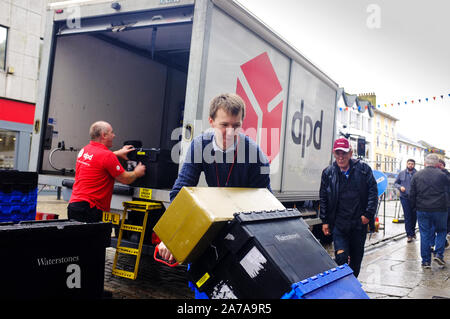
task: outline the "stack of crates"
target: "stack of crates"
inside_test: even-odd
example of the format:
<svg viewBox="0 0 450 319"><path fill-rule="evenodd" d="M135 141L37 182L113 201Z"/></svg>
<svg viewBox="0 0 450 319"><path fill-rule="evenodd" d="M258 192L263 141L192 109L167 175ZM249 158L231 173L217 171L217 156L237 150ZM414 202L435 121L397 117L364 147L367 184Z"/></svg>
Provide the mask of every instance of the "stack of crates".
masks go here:
<svg viewBox="0 0 450 319"><path fill-rule="evenodd" d="M338 266L316 239L309 230L308 226L301 218L300 212L295 208L275 211L263 211L237 214L216 238L203 254L190 265L188 275L191 282L190 286L194 291L197 299L211 298L216 299L250 299L254 298L263 299L333 299L338 298L355 299L364 299L368 298L348 265Z"/></svg>
<svg viewBox="0 0 450 319"><path fill-rule="evenodd" d="M36 215L38 174L35 172L24 172L13 170L0 170L0 222L16 222L26 220L34 220Z"/></svg>

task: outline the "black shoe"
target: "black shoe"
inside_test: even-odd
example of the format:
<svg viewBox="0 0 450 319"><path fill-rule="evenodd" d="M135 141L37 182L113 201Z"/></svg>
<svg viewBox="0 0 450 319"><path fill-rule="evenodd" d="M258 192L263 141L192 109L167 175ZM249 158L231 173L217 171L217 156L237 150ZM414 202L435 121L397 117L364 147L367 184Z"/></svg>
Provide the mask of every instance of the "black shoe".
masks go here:
<svg viewBox="0 0 450 319"><path fill-rule="evenodd" d="M443 258L444 257L434 256L433 261L435 261L438 265L443 266L447 265L446 264L446 263Z"/></svg>
<svg viewBox="0 0 450 319"><path fill-rule="evenodd" d="M431 269L431 264L429 262L425 262L423 263L422 264L422 268L425 269Z"/></svg>

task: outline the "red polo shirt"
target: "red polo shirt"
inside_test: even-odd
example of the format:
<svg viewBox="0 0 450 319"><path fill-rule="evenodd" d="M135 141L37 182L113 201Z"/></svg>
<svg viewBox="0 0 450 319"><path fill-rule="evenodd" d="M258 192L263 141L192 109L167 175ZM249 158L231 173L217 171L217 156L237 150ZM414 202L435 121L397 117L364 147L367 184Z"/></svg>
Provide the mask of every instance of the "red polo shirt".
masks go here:
<svg viewBox="0 0 450 319"><path fill-rule="evenodd" d="M117 156L104 145L97 142L92 141L79 152L76 165L75 184L74 182L70 203L75 202L85 201L89 202L91 207L95 206L104 211L109 211L111 201L115 178L125 171L118 160Z"/></svg>

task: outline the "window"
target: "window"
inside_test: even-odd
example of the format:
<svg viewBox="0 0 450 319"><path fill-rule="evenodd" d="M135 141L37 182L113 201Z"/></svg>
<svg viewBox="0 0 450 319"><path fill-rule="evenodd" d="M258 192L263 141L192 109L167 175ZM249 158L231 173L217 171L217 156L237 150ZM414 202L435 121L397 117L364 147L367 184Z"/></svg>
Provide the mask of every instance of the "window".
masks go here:
<svg viewBox="0 0 450 319"><path fill-rule="evenodd" d="M341 117L341 121L342 125L344 125L348 126L348 113L350 112L343 111L341 113L340 111Z"/></svg>
<svg viewBox="0 0 450 319"><path fill-rule="evenodd" d="M385 164L384 162L385 166L385 172L389 172L390 170L389 171L390 163L390 157L386 156L385 159Z"/></svg>
<svg viewBox="0 0 450 319"><path fill-rule="evenodd" d="M38 69L38 77L39 79L40 68L41 66L42 54L44 43L43 38L40 38L39 51Z"/></svg>
<svg viewBox="0 0 450 319"><path fill-rule="evenodd" d="M382 155L380 154L376 154L376 169L379 170L381 169L381 163Z"/></svg>
<svg viewBox="0 0 450 319"><path fill-rule="evenodd" d="M6 55L7 39L8 29L5 27L0 25L0 70L5 70L6 62Z"/></svg>
<svg viewBox="0 0 450 319"><path fill-rule="evenodd" d="M350 114L350 127L357 129L358 129L357 116L357 114L355 112L351 111Z"/></svg>
<svg viewBox="0 0 450 319"><path fill-rule="evenodd" d="M371 118L367 118L367 121L366 132L371 133L372 129L372 120Z"/></svg>
<svg viewBox="0 0 450 319"><path fill-rule="evenodd" d="M10 131L4 130L0 130L0 169L14 169L15 158L16 152L16 146L17 132Z"/></svg>

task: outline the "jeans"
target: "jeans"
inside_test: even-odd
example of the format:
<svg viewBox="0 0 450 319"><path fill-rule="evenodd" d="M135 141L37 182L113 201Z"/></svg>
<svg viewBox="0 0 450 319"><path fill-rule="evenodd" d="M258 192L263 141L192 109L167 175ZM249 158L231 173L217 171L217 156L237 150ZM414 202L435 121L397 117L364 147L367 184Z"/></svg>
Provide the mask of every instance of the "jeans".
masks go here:
<svg viewBox="0 0 450 319"><path fill-rule="evenodd" d="M450 233L450 207L448 207L448 211L447 224L447 234Z"/></svg>
<svg viewBox="0 0 450 319"><path fill-rule="evenodd" d="M421 240L420 248L421 252L422 263L431 263L431 247L435 244L435 252L437 257L443 258L445 246L447 227L447 222L448 212L427 212L417 211L417 215ZM433 240L435 237L435 241Z"/></svg>
<svg viewBox="0 0 450 319"><path fill-rule="evenodd" d="M348 257L350 257L349 267L353 270L354 277L358 277L364 253L364 247L366 239L367 231L367 225L363 225L361 221L352 221L352 227L346 231L342 231L337 227L334 228L333 233L333 238L336 261L337 265L341 265L348 262ZM337 252L343 249L343 252L339 254Z"/></svg>
<svg viewBox="0 0 450 319"><path fill-rule="evenodd" d="M415 236L415 232L417 217L416 211L412 210L410 204L410 202L408 198L400 197L400 201L403 209L405 221L405 230L408 237L413 237Z"/></svg>

